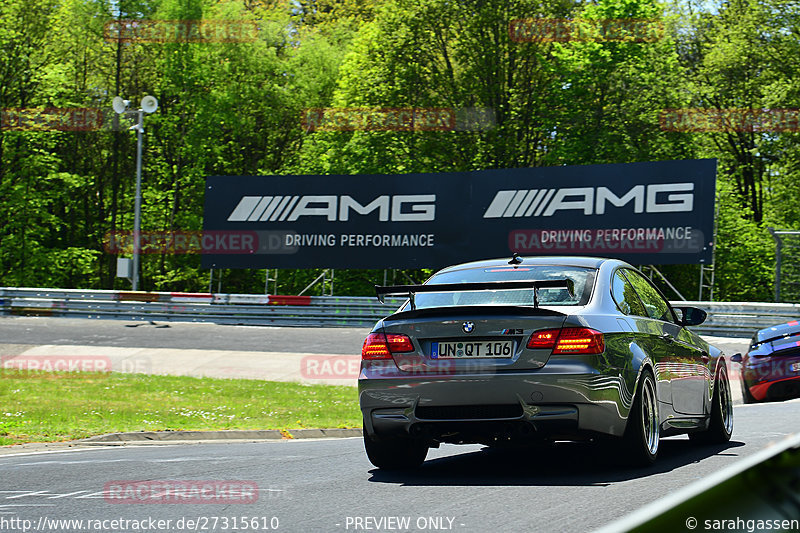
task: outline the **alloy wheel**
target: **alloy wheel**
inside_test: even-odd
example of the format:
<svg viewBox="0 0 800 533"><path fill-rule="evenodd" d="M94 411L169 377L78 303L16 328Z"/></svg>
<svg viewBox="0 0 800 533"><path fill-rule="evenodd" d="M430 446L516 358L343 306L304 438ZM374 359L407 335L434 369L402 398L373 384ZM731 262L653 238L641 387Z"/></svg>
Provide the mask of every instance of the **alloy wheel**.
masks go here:
<svg viewBox="0 0 800 533"><path fill-rule="evenodd" d="M643 437L648 451L651 455L655 455L658 451L660 434L655 389L652 379L648 376L642 383L643 388L641 400L642 404L641 412Z"/></svg>

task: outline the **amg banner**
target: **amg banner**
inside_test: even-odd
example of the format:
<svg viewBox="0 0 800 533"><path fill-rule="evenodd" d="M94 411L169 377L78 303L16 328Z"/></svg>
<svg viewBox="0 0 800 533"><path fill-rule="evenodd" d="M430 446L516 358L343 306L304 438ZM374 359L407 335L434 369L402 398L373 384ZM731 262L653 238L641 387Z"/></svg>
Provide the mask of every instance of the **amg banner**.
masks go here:
<svg viewBox="0 0 800 533"><path fill-rule="evenodd" d="M619 164L490 170L459 173L384 175L267 176L214 176L207 178L203 234L213 235L216 245L203 249L202 265L207 268L436 268L465 261L510 256L514 252L525 255L585 255L620 258L635 264L679 264L712 262L716 160L689 160Z"/></svg>

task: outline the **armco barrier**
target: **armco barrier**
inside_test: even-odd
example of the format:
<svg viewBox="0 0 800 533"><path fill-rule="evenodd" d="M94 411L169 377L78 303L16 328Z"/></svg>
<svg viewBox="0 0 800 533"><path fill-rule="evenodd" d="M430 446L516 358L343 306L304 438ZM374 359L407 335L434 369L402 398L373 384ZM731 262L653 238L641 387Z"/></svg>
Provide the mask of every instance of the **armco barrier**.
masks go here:
<svg viewBox="0 0 800 533"><path fill-rule="evenodd" d="M0 288L0 315L53 316L139 320L206 322L230 324L259 325L370 327L379 319L391 313L403 303L402 298L388 298L383 305L375 297L348 297L150 292L21 288ZM709 313L705 323L693 329L702 334L750 337L756 330L800 317L800 304L699 302L673 302L674 305L690 305L702 308Z"/></svg>
<svg viewBox="0 0 800 533"><path fill-rule="evenodd" d="M0 288L0 314L8 315L163 321L210 322L225 324L260 325L371 327L379 319L393 312L403 303L402 299L388 299L383 305L376 298L229 294L105 291L23 288Z"/></svg>
<svg viewBox="0 0 800 533"><path fill-rule="evenodd" d="M687 305L702 308L708 313L708 317L704 323L692 329L700 334L744 337L751 337L756 330L800 318L800 305L796 304L774 303L730 302L698 302L671 302L675 305Z"/></svg>

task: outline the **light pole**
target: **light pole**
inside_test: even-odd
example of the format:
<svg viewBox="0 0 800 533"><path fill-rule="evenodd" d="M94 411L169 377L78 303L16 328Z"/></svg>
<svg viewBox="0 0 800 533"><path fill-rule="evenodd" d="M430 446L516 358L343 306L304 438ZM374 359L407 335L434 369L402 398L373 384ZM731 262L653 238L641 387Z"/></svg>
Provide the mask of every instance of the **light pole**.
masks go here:
<svg viewBox="0 0 800 533"><path fill-rule="evenodd" d="M135 195L134 218L133 245L132 286L132 290L138 290L139 267L140 243L141 205L141 189L142 143L144 128L143 121L144 113L153 113L158 107L158 102L156 98L148 95L142 98L140 103L140 107L137 112L138 116L137 124L129 128L137 131L136 187ZM113 108L116 113L121 114L125 113L130 102L118 96L113 99Z"/></svg>

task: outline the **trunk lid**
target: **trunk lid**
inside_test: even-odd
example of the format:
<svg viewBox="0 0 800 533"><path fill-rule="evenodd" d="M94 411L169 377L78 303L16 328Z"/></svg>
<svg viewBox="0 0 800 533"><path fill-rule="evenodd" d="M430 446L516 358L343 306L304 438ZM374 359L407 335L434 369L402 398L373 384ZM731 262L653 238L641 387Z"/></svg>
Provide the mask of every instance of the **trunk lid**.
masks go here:
<svg viewBox="0 0 800 533"><path fill-rule="evenodd" d="M530 349L525 346L532 333L541 329L561 328L567 315L553 310L521 306L517 307L501 306L467 306L463 307L431 308L400 312L383 319L383 331L388 334L401 334L410 337L415 348L414 352L393 354L393 360L403 372L422 374L433 373L463 374L527 370L533 370L543 367L550 357L551 349Z"/></svg>

